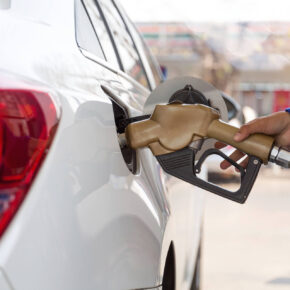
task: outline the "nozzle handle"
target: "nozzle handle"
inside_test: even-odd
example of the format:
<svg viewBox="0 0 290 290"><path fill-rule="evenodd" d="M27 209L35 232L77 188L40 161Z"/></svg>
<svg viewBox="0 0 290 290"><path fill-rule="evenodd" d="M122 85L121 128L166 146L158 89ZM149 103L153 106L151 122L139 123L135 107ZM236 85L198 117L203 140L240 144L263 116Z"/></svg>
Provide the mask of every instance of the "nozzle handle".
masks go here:
<svg viewBox="0 0 290 290"><path fill-rule="evenodd" d="M239 129L224 122L220 120L213 120L208 128L208 137L212 138L230 145L238 149L247 154L255 156L262 160L263 163L267 165L270 155L274 142L274 138L270 136L258 133L250 135L248 138L241 142L237 142L233 139L234 135L238 132Z"/></svg>

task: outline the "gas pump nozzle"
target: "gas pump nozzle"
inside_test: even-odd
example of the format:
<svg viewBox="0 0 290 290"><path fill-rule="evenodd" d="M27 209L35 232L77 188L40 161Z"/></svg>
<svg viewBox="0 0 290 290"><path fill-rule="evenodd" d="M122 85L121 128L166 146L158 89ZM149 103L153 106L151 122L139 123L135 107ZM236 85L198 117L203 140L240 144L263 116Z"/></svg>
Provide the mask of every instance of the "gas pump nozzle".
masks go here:
<svg viewBox="0 0 290 290"><path fill-rule="evenodd" d="M270 154L269 161L281 166L282 167L286 168L290 168L290 152L280 147L274 146L273 147Z"/></svg>
<svg viewBox="0 0 290 290"><path fill-rule="evenodd" d="M180 104L175 103L166 105L157 105L150 119L128 125L125 132L127 141L129 146L135 149L143 147L149 147L158 160L163 169L168 173L183 180L219 195L240 203L245 202L252 188L262 163L266 164L270 161L284 167L289 168L290 160L290 152L278 147L274 146L274 137L261 134L254 134L250 136L245 140L241 142L236 142L233 138L239 129L220 120L220 115L218 111L208 106L199 104ZM221 156L237 168L241 173L241 186L239 190L235 192L229 191L201 179L197 175L201 169L202 164L207 157L212 154L216 154ZM195 147L189 146L194 142L200 145L201 142L208 138L213 138L232 146L249 155L249 162L247 168L242 167L219 150L215 149L210 149L204 152L197 162L195 158L200 146Z"/></svg>

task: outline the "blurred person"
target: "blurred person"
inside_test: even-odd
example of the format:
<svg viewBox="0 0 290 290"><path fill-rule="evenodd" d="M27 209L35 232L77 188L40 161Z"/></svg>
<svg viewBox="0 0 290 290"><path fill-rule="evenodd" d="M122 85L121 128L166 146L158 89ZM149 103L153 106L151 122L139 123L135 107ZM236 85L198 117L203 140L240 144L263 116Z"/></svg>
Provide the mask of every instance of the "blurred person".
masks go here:
<svg viewBox="0 0 290 290"><path fill-rule="evenodd" d="M240 142L244 140L252 134L257 133L261 133L274 136L275 138L275 142L277 146L287 148L285 149L290 150L290 107L283 112L279 112L266 116L255 119L241 127L234 137L234 141ZM231 159L235 161L242 159L240 164L242 167L246 167L248 162L248 158L243 159L245 155L246 154L238 150L235 150L230 156ZM220 164L221 169L226 169L232 165L225 160ZM226 146L226 145L218 141L215 146L220 149Z"/></svg>

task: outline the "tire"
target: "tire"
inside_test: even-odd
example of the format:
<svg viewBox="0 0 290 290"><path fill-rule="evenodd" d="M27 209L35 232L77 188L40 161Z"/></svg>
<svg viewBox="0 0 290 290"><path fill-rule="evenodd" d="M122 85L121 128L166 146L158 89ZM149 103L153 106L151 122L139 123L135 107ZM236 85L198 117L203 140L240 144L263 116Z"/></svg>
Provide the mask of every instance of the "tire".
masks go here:
<svg viewBox="0 0 290 290"><path fill-rule="evenodd" d="M190 290L201 290L201 285L200 281L201 275L201 247L200 245L198 252L196 262L194 274L192 284Z"/></svg>

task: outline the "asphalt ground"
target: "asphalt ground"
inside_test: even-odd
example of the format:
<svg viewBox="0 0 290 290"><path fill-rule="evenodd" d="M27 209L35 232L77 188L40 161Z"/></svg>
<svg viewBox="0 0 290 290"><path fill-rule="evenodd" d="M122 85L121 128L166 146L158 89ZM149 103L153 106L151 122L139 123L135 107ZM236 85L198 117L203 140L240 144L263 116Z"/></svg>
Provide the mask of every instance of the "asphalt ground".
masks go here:
<svg viewBox="0 0 290 290"><path fill-rule="evenodd" d="M237 204L209 193L207 194L204 221L203 255L202 262L202 290L281 290L290 289L290 170L284 170L263 168L245 205Z"/></svg>

